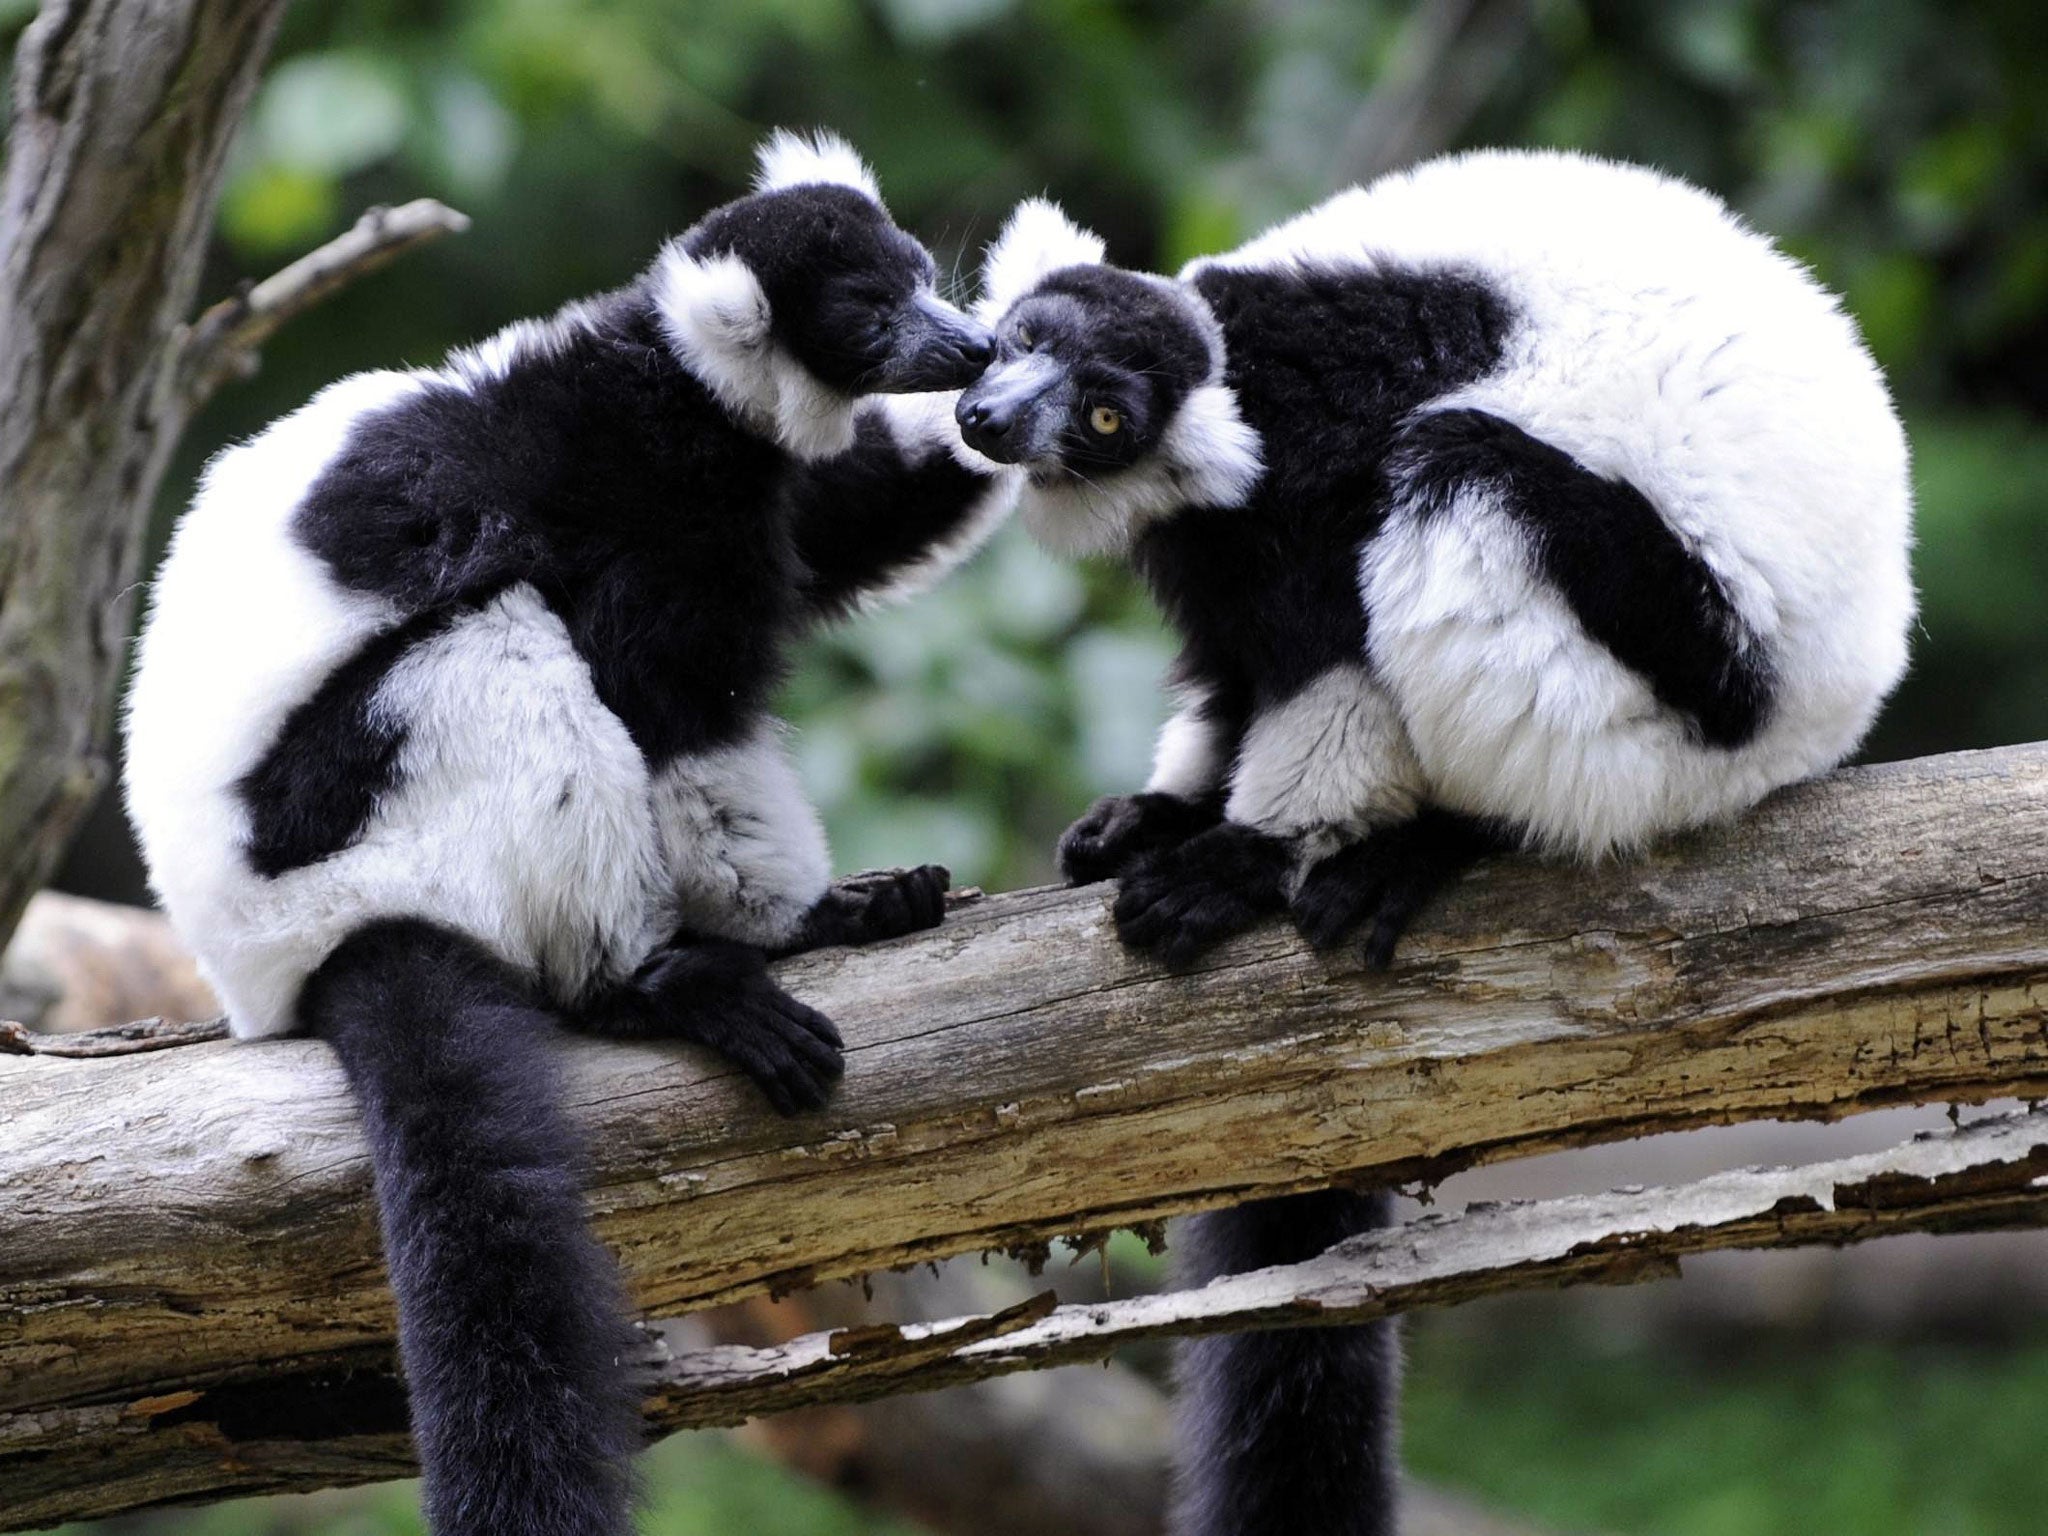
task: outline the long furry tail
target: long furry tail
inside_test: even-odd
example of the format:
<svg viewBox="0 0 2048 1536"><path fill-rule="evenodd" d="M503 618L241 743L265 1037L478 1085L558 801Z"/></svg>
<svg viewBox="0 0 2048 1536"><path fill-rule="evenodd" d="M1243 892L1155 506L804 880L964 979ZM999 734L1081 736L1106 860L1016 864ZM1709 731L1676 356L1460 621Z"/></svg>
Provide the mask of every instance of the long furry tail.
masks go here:
<svg viewBox="0 0 2048 1536"><path fill-rule="evenodd" d="M1400 1352L1397 1327L1392 1319L1358 1327L1289 1329L1189 1340L1178 1352L1173 1536L1392 1536L1397 1528ZM1392 1195L1328 1191L1263 1201L1191 1218L1178 1242L1182 1284L1198 1285L1224 1275L1308 1260L1353 1233L1391 1224Z"/></svg>
<svg viewBox="0 0 2048 1536"><path fill-rule="evenodd" d="M424 1507L435 1536L621 1536L630 1529L630 1455L641 1439L636 1397L625 1360L633 1345L614 1265L588 1229L575 1172L580 1150L560 1105L546 1038L556 1023L514 972L465 937L413 920L371 924L348 939L308 982L300 1008L305 1024L336 1049L365 1117L417 1446L425 1475Z"/></svg>

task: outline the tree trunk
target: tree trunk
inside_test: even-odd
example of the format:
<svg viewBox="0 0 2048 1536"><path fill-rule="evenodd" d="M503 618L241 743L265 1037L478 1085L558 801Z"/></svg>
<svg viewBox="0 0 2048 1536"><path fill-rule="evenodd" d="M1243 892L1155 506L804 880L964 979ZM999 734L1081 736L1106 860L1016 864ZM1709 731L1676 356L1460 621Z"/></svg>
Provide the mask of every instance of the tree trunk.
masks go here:
<svg viewBox="0 0 2048 1536"><path fill-rule="evenodd" d="M174 365L181 325L190 314L230 144L273 38L284 0L46 0L18 46L4 181L0 181L0 728L0 943L44 880L106 778L104 744L128 638L141 539L164 467L189 412Z"/></svg>

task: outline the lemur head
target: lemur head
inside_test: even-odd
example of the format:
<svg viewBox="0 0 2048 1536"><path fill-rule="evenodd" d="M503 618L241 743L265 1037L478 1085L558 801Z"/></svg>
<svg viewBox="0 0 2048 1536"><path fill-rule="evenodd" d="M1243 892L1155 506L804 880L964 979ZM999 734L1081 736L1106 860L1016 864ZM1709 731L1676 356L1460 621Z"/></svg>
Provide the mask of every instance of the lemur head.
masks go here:
<svg viewBox="0 0 2048 1536"><path fill-rule="evenodd" d="M1235 505L1246 496L1260 471L1258 436L1240 419L1234 397L1223 383L1224 342L1216 322L1199 296L1180 282L1107 265L1101 239L1076 227L1052 204L1036 200L1021 204L988 254L978 312L995 330L995 359L958 402L955 414L966 444L990 459L1023 467L1028 482L1020 504L1025 523L1041 541L1071 554L1120 549L1149 521L1189 505Z"/></svg>
<svg viewBox="0 0 2048 1536"><path fill-rule="evenodd" d="M864 394L958 389L977 377L992 355L988 329L936 296L936 266L928 251L891 221L871 172L848 145L833 136L778 132L762 146L754 192L713 211L666 249L655 272L656 298L667 331L683 360L730 408L801 457L814 458L844 450L853 440L853 404Z"/></svg>

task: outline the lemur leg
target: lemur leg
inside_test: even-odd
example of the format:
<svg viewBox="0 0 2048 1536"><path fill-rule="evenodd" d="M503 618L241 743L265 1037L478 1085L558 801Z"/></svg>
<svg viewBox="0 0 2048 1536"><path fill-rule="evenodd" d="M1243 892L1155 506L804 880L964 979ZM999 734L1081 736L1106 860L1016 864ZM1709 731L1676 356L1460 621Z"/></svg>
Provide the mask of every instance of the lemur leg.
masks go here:
<svg viewBox="0 0 2048 1536"><path fill-rule="evenodd" d="M1205 948L1284 908L1301 871L1375 827L1414 814L1422 779L1392 704L1361 663L1344 663L1323 673L1287 700L1253 717L1239 747L1222 823L1176 846L1139 857L1124 873L1115 913L1121 935L1135 947L1157 950L1169 964L1183 964Z"/></svg>
<svg viewBox="0 0 2048 1536"><path fill-rule="evenodd" d="M842 1038L830 1019L784 992L768 973L766 957L759 948L728 940L677 936L650 955L629 979L611 985L571 1016L573 1024L586 1032L616 1038L682 1040L704 1045L733 1061L760 1087L777 1110L786 1115L822 1106L843 1071Z"/></svg>
<svg viewBox="0 0 2048 1536"><path fill-rule="evenodd" d="M1057 853L1059 868L1071 884L1081 885L1117 876L1139 855L1181 843L1221 822L1223 811L1223 784L1228 772L1233 737L1205 700L1195 699L1166 722L1155 748L1153 773L1143 793L1100 797L1062 836Z"/></svg>
<svg viewBox="0 0 2048 1536"><path fill-rule="evenodd" d="M1506 420L1471 409L1425 415L1404 431L1391 459L1391 515L1361 556L1369 656L1397 706L1438 801L1506 819L1542 846L1592 857L1751 803L1773 772L1745 749L1770 722L1774 683L1767 657L1779 599L1743 561L1708 535L1684 534L1627 481L1603 476Z"/></svg>
<svg viewBox="0 0 2048 1536"><path fill-rule="evenodd" d="M784 751L781 725L771 720L745 742L670 764L654 785L658 811L674 881L677 927L686 933L740 941L777 955L830 944L874 942L933 927L941 921L949 874L940 866L863 873L832 883L824 831Z"/></svg>
<svg viewBox="0 0 2048 1536"><path fill-rule="evenodd" d="M937 927L943 919L945 894L950 885L950 873L941 865L864 872L838 879L815 903L790 941L774 947L775 954L784 955L827 946L873 943Z"/></svg>
<svg viewBox="0 0 2048 1536"><path fill-rule="evenodd" d="M1512 836L1493 823L1432 807L1424 807L1414 819L1376 830L1310 866L1290 897L1289 908L1298 928L1313 948L1332 949L1358 928L1369 923L1363 954L1368 967L1384 970L1390 963L1399 938L1430 898L1479 859L1514 846Z"/></svg>

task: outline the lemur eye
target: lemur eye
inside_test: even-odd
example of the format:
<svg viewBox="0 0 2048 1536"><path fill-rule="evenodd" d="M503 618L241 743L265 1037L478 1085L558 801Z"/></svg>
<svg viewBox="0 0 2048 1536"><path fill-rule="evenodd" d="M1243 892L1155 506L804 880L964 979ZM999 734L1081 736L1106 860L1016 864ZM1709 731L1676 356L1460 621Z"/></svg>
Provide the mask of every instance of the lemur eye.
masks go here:
<svg viewBox="0 0 2048 1536"><path fill-rule="evenodd" d="M1109 406L1097 405L1092 410L1089 417L1090 428L1098 435L1109 436L1116 434L1122 428L1123 420L1119 412Z"/></svg>
<svg viewBox="0 0 2048 1536"><path fill-rule="evenodd" d="M1036 344L1029 329L1021 326L1016 333L1017 344L1024 350L1028 351L1032 350Z"/></svg>

